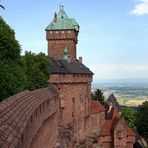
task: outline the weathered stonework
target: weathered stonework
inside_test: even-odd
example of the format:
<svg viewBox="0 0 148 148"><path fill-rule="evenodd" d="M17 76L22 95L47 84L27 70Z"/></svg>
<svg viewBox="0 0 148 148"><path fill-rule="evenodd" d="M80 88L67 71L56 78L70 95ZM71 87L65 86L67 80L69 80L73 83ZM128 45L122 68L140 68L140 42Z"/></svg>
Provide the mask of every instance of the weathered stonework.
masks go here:
<svg viewBox="0 0 148 148"><path fill-rule="evenodd" d="M48 42L48 53L49 57L57 59L63 59L64 55L64 52L65 46L68 50L68 54L70 59L76 59L76 52L77 36L77 32L74 30L57 30L55 31L46 31L46 38Z"/></svg>
<svg viewBox="0 0 148 148"><path fill-rule="evenodd" d="M64 75L60 74L62 75L51 75L50 82L51 83L57 87L58 87L59 90L60 100L61 124L66 124L71 123L73 128L73 131L77 138L77 142L84 137L85 137L86 132L88 131L88 127L90 126L90 119L87 117L90 115L90 111L91 93L91 85L92 77L89 76L83 77L80 75L79 74L79 78L76 74L73 78L73 75Z"/></svg>
<svg viewBox="0 0 148 148"><path fill-rule="evenodd" d="M57 94L55 89L51 85L49 88L41 89L33 91L28 91L22 92L16 95L11 97L4 101L0 104L0 148L22 148L39 147L43 144L43 147L52 147L56 144L58 135L58 128L59 118L58 120L59 112L59 105L58 94ZM54 89L54 94L53 92ZM44 137L41 136L46 136Z"/></svg>

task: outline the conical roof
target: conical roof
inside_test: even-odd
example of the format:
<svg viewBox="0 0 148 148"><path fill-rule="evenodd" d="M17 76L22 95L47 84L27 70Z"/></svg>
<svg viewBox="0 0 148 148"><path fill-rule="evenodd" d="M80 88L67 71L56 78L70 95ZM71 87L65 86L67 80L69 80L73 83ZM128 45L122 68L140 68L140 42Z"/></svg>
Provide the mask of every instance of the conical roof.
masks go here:
<svg viewBox="0 0 148 148"><path fill-rule="evenodd" d="M56 19L55 17L52 22L47 26L46 31L51 30L64 30L73 29L77 31L79 31L79 26L75 19L72 18L72 19L68 17L64 10L64 8L62 7L57 15L55 14Z"/></svg>

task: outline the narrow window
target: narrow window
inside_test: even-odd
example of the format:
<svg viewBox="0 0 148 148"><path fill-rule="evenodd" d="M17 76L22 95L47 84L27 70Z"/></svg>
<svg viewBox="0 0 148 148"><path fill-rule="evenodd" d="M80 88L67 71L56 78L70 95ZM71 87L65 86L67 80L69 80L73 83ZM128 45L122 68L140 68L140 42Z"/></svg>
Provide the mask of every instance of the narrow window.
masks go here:
<svg viewBox="0 0 148 148"><path fill-rule="evenodd" d="M24 139L23 133L21 137L22 143Z"/></svg>
<svg viewBox="0 0 148 148"><path fill-rule="evenodd" d="M47 106L49 106L49 99L47 102Z"/></svg>

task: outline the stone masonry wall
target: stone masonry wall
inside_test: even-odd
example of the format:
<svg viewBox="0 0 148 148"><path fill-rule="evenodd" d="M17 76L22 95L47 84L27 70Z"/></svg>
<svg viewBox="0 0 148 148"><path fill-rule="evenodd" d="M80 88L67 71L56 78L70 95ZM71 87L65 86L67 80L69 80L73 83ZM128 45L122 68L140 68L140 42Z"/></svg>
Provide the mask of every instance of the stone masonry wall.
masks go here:
<svg viewBox="0 0 148 148"><path fill-rule="evenodd" d="M26 91L15 95L4 101L0 104L0 147L5 148L29 148L32 142L33 144L35 140L36 142L36 147L38 147L38 144L45 144L44 141L42 143L38 143L36 139L38 134L37 134L40 129L44 129L44 126L46 129L46 121L50 120L49 121L51 130L52 128L56 129L53 131L52 130L50 135L49 133L48 139L52 141L51 145L52 145L56 144L58 131L57 122L58 124L58 119L57 119L59 107L59 101L57 93L53 93L55 92L54 88L50 87L51 88L46 88L33 91ZM48 145L43 145L41 146L45 147ZM53 137L55 138L53 141Z"/></svg>
<svg viewBox="0 0 148 148"><path fill-rule="evenodd" d="M77 34L75 30L58 30L54 31L47 31L46 34L46 38L48 42L48 56L55 59L63 59L64 55L64 51L65 47L67 47L68 51L69 58L74 59L76 59L76 50L77 38Z"/></svg>
<svg viewBox="0 0 148 148"><path fill-rule="evenodd" d="M90 105L88 101L87 103L85 99L90 99L87 97L89 97L87 93L87 84L83 83L85 84L71 84L59 85L60 91L60 98L64 100L64 104L62 116L62 121L65 123L71 123L74 125L73 130L74 128L74 133L76 133L78 140L84 136L85 131L86 127L83 125L87 124L85 122L85 116L89 115L88 114L88 108ZM69 91L66 90L70 89L69 90Z"/></svg>
<svg viewBox="0 0 148 148"><path fill-rule="evenodd" d="M105 136L101 137L103 136L99 137L99 144L104 148L113 148L114 146L113 140L112 136L106 135Z"/></svg>
<svg viewBox="0 0 148 148"><path fill-rule="evenodd" d="M90 118L88 118L90 111L91 91L91 85L92 77L88 75L70 75L66 74L64 75L60 75L54 74L56 75L51 75L50 82L50 83L54 84L59 88L59 92L61 105L61 124L67 124L71 123L73 126L73 132L77 138L77 142L81 141L87 134L89 129L90 129Z"/></svg>
<svg viewBox="0 0 148 148"><path fill-rule="evenodd" d="M91 123L91 128L92 130L96 129L96 130L100 129L100 128L104 122L105 118L105 114L103 110L102 112L95 114L91 114L91 121L90 119Z"/></svg>
<svg viewBox="0 0 148 148"><path fill-rule="evenodd" d="M100 120L99 113L97 114L92 114L91 117L91 129L93 130L97 129L96 130L100 127Z"/></svg>
<svg viewBox="0 0 148 148"><path fill-rule="evenodd" d="M43 122L42 126L41 126L33 140L31 145L30 148L42 148L40 147L53 148L56 144L57 142L58 128L57 129L58 125L57 113L55 113L53 114Z"/></svg>
<svg viewBox="0 0 148 148"><path fill-rule="evenodd" d="M89 83L89 87L90 91L89 93L91 93L91 87L92 77L91 75L79 74L52 74L50 77L49 83L54 84L71 83L69 84L76 83Z"/></svg>

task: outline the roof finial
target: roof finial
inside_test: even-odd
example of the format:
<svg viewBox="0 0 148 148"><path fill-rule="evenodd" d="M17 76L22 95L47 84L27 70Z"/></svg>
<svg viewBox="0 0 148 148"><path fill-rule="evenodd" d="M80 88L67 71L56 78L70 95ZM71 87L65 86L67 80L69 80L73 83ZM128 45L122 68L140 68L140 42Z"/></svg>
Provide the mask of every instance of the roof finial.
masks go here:
<svg viewBox="0 0 148 148"><path fill-rule="evenodd" d="M64 6L60 4L59 7L60 11L61 10L65 7Z"/></svg>
<svg viewBox="0 0 148 148"><path fill-rule="evenodd" d="M55 11L54 18L54 23L58 22L57 21L57 13Z"/></svg>

